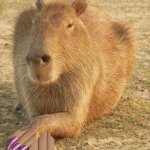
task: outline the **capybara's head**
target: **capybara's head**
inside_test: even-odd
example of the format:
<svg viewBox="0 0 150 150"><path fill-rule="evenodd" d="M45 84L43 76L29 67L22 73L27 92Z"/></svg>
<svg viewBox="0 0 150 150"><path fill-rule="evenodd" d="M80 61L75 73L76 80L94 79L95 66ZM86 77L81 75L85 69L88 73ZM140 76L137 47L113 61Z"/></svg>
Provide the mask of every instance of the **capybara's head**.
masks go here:
<svg viewBox="0 0 150 150"><path fill-rule="evenodd" d="M88 33L85 26L80 19L81 16L85 11L87 7L87 4L85 0L75 0L72 5L60 2L51 2L50 4L46 5L42 3L37 3L38 12L32 21L32 25L31 32L29 40L29 47L26 54L26 58L28 66L28 72L31 80L38 83L45 84L53 82L57 80L64 72L71 71L80 67L81 61L85 60L84 56L87 52L89 48L89 38Z"/></svg>

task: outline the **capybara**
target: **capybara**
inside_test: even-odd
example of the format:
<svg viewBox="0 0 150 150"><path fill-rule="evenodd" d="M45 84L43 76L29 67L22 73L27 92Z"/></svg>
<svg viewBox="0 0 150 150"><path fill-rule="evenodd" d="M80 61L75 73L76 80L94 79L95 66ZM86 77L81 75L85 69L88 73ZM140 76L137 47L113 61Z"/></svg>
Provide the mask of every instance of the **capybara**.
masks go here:
<svg viewBox="0 0 150 150"><path fill-rule="evenodd" d="M48 4L44 4L44 2L39 0L36 4L38 8L33 8L25 10L20 14L15 27L13 56L15 80L17 92L21 103L25 108L29 117L33 123L37 133L40 134L46 131L55 137L75 137L80 134L82 128L86 122L102 116L115 107L121 97L126 84L132 72L135 60L134 47L134 38L128 25L114 21L99 7L90 5L84 0L75 0L72 4L61 1L52 1Z"/></svg>

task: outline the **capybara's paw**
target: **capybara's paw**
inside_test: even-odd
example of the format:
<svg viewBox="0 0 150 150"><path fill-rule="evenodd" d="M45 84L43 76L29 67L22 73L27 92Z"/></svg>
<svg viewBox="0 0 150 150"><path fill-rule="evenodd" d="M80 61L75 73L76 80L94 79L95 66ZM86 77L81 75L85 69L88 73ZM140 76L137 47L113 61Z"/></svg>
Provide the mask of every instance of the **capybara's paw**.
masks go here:
<svg viewBox="0 0 150 150"><path fill-rule="evenodd" d="M13 108L14 111L16 112L22 109L22 104L18 102L17 102Z"/></svg>

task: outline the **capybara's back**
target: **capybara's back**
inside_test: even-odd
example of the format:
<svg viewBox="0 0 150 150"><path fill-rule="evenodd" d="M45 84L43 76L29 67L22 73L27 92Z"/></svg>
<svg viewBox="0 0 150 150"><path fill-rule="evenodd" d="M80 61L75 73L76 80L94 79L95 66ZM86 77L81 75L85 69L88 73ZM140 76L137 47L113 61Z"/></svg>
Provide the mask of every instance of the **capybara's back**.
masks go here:
<svg viewBox="0 0 150 150"><path fill-rule="evenodd" d="M47 5L38 0L37 5L38 10L34 9L27 10L21 13L16 24L14 38L14 69L16 85L20 101L25 107L30 118L36 118L35 125L36 131L39 133L43 133L44 131L48 131L54 136L68 137L77 136L85 122L101 116L108 112L116 105L120 98L133 69L134 61L134 41L129 29L128 25L112 21L112 19L103 12L100 7L89 6L85 0L75 0L72 5L62 2L51 2Z"/></svg>

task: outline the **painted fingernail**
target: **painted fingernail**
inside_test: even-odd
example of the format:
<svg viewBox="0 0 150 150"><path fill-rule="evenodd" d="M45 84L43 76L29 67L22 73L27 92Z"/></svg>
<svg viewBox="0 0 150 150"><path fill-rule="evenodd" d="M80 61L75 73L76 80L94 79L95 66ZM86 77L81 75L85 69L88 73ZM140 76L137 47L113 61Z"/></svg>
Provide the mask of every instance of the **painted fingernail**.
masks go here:
<svg viewBox="0 0 150 150"><path fill-rule="evenodd" d="M12 150L17 150L21 145L22 144L16 143L13 148Z"/></svg>
<svg viewBox="0 0 150 150"><path fill-rule="evenodd" d="M13 137L8 144L7 150L11 150L10 149L13 143L14 144L18 139L18 137Z"/></svg>
<svg viewBox="0 0 150 150"><path fill-rule="evenodd" d="M21 150L27 150L29 148L27 146L23 146L22 148L21 146Z"/></svg>

